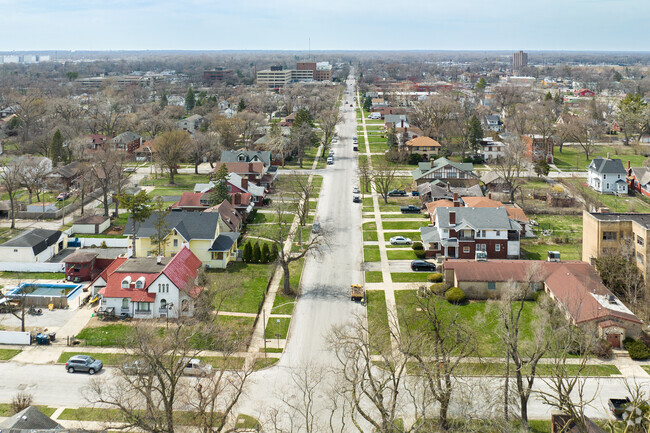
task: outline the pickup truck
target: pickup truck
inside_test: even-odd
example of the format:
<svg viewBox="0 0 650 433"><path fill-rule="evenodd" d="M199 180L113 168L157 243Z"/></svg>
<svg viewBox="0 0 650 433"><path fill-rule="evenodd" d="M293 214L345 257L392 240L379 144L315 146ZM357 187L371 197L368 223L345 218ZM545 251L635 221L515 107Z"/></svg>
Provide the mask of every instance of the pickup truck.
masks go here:
<svg viewBox="0 0 650 433"><path fill-rule="evenodd" d="M631 402L628 397L623 399L608 399L608 406L616 418L620 419L625 411L626 405Z"/></svg>
<svg viewBox="0 0 650 433"><path fill-rule="evenodd" d="M413 205L410 205L406 206L402 206L400 209L401 213L420 213L420 208L417 206Z"/></svg>
<svg viewBox="0 0 650 433"><path fill-rule="evenodd" d="M394 189L394 190L389 191L388 194L390 196L406 196L406 192L407 191Z"/></svg>

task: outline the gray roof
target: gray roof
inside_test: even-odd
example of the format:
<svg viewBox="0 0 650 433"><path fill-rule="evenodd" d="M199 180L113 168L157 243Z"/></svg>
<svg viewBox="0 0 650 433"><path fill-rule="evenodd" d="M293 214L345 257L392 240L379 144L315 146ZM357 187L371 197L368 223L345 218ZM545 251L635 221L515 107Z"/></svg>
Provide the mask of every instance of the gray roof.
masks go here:
<svg viewBox="0 0 650 433"><path fill-rule="evenodd" d="M41 412L35 406L30 406L1 422L0 423L0 431L17 431L21 430L25 431L30 430L55 430L62 429L62 426Z"/></svg>
<svg viewBox="0 0 650 433"><path fill-rule="evenodd" d="M488 171L482 175L480 179L483 183L487 185L488 184L496 181L500 181L503 182L503 179L501 175L495 171Z"/></svg>
<svg viewBox="0 0 650 433"><path fill-rule="evenodd" d="M180 211L178 212L171 212L166 215L165 220L168 231L175 230L187 241L194 239L213 239L216 232L220 214L217 212L203 213L205 212L192 212ZM158 217L155 211L149 218L142 223L136 225L136 233L138 237L147 238L156 235L157 232L154 223ZM131 216L125 226L124 235L132 235L132 229Z"/></svg>
<svg viewBox="0 0 650 433"><path fill-rule="evenodd" d="M467 187L441 186L445 183L438 180L433 180L435 181L423 183L418 186L418 191L421 196L429 194L433 200L444 198L452 198L454 193L456 193L460 196L473 197L479 197L483 196L483 191L479 185L474 185Z"/></svg>
<svg viewBox="0 0 650 433"><path fill-rule="evenodd" d="M452 208L442 207L436 208L437 220L440 228L447 229L456 227L462 224L469 224L472 228L482 230L486 229L501 230L516 230L519 225L515 222L510 220L504 207L494 208L450 207ZM449 212L456 212L456 225L449 225ZM512 223L517 224L514 227Z"/></svg>
<svg viewBox="0 0 650 433"><path fill-rule="evenodd" d="M111 143L115 143L126 144L136 140L138 140L142 138L141 136L135 133L128 131L126 131L116 136L112 139L110 141Z"/></svg>
<svg viewBox="0 0 650 433"><path fill-rule="evenodd" d="M163 257L160 264L157 262L157 258L131 257L116 269L115 272L126 273L159 273L173 259L170 257Z"/></svg>
<svg viewBox="0 0 650 433"><path fill-rule="evenodd" d="M432 172L441 169L442 167L449 166L453 167L461 171L466 172L474 176L476 176L474 173L474 168L472 163L460 163L454 162L446 158L442 157L432 162L423 162L419 163L417 168L412 171L412 176L416 181L420 178L427 175Z"/></svg>
<svg viewBox="0 0 650 433"><path fill-rule="evenodd" d="M602 221L632 221L637 223L642 226L646 229L650 229L650 214L646 213L606 213L590 212L589 214L596 219Z"/></svg>
<svg viewBox="0 0 650 433"><path fill-rule="evenodd" d="M408 123L408 120L407 115L403 114L389 114L384 116L384 123L390 123L397 124L401 122L401 120L403 120Z"/></svg>
<svg viewBox="0 0 650 433"><path fill-rule="evenodd" d="M44 229L29 229L0 245L4 247L32 247L34 255L36 255L43 251L48 247L58 242L62 234L61 231Z"/></svg>
<svg viewBox="0 0 650 433"><path fill-rule="evenodd" d="M650 181L650 169L649 169L645 167L632 167L631 170L633 176L636 177L637 181L640 185L645 185L649 183Z"/></svg>
<svg viewBox="0 0 650 433"><path fill-rule="evenodd" d="M222 152L220 162L253 162L257 160L263 162L265 166L270 165L271 161L271 152L267 151L261 151L253 150L255 151L243 150L231 150ZM240 160L240 158L244 158L244 161ZM258 141L263 138L265 137L261 137Z"/></svg>
<svg viewBox="0 0 650 433"><path fill-rule="evenodd" d="M438 229L435 227L430 227L426 226L420 228L421 239L423 243L440 242L440 239ZM426 250L426 245L425 248Z"/></svg>
<svg viewBox="0 0 650 433"><path fill-rule="evenodd" d="M611 159L607 158L597 157L592 160L588 167L588 168L593 169L598 173L611 174L609 173L618 174L627 174L622 163L621 159Z"/></svg>
<svg viewBox="0 0 650 433"><path fill-rule="evenodd" d="M235 232L226 232L221 234L217 237L208 251L222 252L230 250L237 240L240 234L241 233Z"/></svg>

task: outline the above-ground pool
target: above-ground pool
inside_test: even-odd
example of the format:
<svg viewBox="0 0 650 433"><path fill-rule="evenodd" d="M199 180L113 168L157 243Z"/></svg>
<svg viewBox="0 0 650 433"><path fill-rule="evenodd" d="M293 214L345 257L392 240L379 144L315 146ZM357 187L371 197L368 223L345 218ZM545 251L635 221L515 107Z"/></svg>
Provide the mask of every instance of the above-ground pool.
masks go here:
<svg viewBox="0 0 650 433"><path fill-rule="evenodd" d="M24 296L26 299L26 304L34 306L46 306L51 303L55 303L55 308L64 308L69 306L69 302L79 296L82 292L83 285L79 284L35 283L31 283L25 282L9 290L6 294L7 299L20 299Z"/></svg>

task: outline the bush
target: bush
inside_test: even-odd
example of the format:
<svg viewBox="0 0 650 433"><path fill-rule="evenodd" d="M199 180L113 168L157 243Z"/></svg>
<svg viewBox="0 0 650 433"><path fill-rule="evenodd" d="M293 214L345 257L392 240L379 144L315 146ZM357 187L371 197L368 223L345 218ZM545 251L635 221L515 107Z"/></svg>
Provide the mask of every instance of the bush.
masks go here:
<svg viewBox="0 0 650 433"><path fill-rule="evenodd" d="M428 282L433 283L437 283L442 282L443 278L443 277L442 273L436 272L434 273L432 273L428 274L427 279Z"/></svg>
<svg viewBox="0 0 650 433"><path fill-rule="evenodd" d="M414 251L415 256L419 259L424 259L426 256L426 252L422 250L418 250Z"/></svg>
<svg viewBox="0 0 650 433"><path fill-rule="evenodd" d="M626 338L624 342L624 346L633 360L645 360L650 358L650 349L643 343L639 341L635 340L631 338Z"/></svg>
<svg viewBox="0 0 650 433"><path fill-rule="evenodd" d="M445 294L449 287L447 283L443 282L438 282L440 283L435 283L430 286L430 291L434 293L436 295L441 296L445 295Z"/></svg>
<svg viewBox="0 0 650 433"><path fill-rule="evenodd" d="M252 247L250 242L247 242L244 247L243 254L242 258L245 263L251 263L252 257Z"/></svg>
<svg viewBox="0 0 650 433"><path fill-rule="evenodd" d="M424 160L422 155L417 153L411 153L409 156L408 160L408 164L412 165L416 165L418 164Z"/></svg>
<svg viewBox="0 0 650 433"><path fill-rule="evenodd" d="M246 219L246 223L252 223L255 219L257 213L257 209L253 209L248 215Z"/></svg>
<svg viewBox="0 0 650 433"><path fill-rule="evenodd" d="M257 241L253 247L252 252L251 263L260 263L261 257L261 250L258 242Z"/></svg>
<svg viewBox="0 0 650 433"><path fill-rule="evenodd" d="M465 302L466 296L463 290L457 287L452 287L445 292L445 298L449 303L456 304L460 304Z"/></svg>
<svg viewBox="0 0 650 433"><path fill-rule="evenodd" d="M277 260L278 256L279 253L277 244L275 243L274 242L271 248L269 259L269 262L274 262Z"/></svg>
<svg viewBox="0 0 650 433"><path fill-rule="evenodd" d="M411 248L414 250L423 250L424 248L422 243L418 241L417 241L413 243Z"/></svg>
<svg viewBox="0 0 650 433"><path fill-rule="evenodd" d="M600 339L591 350L592 355L602 359L607 359L611 358L613 354L611 344L604 339Z"/></svg>
<svg viewBox="0 0 650 433"><path fill-rule="evenodd" d="M270 262L270 251L269 247L267 243L264 243L262 248L261 251L261 263L265 264Z"/></svg>
<svg viewBox="0 0 650 433"><path fill-rule="evenodd" d="M33 396L26 392L20 392L12 398L11 404L11 408L14 415L15 414L23 410L32 405L33 400Z"/></svg>

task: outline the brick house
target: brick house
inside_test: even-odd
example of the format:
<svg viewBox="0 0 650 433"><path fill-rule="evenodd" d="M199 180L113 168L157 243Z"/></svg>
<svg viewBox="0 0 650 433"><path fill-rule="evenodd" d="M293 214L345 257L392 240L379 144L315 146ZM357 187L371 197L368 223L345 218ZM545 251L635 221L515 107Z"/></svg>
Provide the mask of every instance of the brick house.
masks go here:
<svg viewBox="0 0 650 433"><path fill-rule="evenodd" d="M406 149L411 153L419 154L423 156L425 160L429 160L433 156L438 156L440 152L441 147L440 143L433 139L429 137L423 136L418 137L407 141L405 144Z"/></svg>

